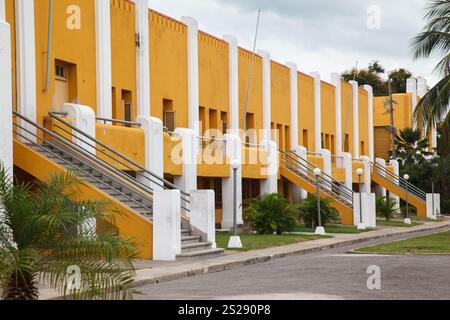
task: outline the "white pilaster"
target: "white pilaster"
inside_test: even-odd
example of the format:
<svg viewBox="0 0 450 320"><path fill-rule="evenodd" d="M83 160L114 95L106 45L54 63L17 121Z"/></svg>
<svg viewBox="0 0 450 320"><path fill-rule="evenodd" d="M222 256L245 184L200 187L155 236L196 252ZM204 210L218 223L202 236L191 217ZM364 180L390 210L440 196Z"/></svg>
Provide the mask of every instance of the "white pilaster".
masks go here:
<svg viewBox="0 0 450 320"><path fill-rule="evenodd" d="M188 33L187 37L188 39L188 110L189 128L193 130L197 136L201 136L199 122L199 77L198 54L198 24L197 20L191 17L182 17L181 21L187 25Z"/></svg>
<svg viewBox="0 0 450 320"><path fill-rule="evenodd" d="M230 104L229 108L230 112L230 126L232 134L238 134L239 126L239 83L238 48L238 42L236 37L228 35L224 35L224 39L229 45L229 94Z"/></svg>
<svg viewBox="0 0 450 320"><path fill-rule="evenodd" d="M376 164L380 166L384 170L377 173L379 175L383 177L386 175L384 171L386 170L386 162L384 159L380 158L376 158L375 161ZM380 185L377 184L376 187L376 194L382 196L382 197L386 197L386 189ZM376 168L373 170L377 170Z"/></svg>
<svg viewBox="0 0 450 320"><path fill-rule="evenodd" d="M436 193L435 194L427 193L426 196L426 212L427 218L435 218L441 214L440 199L440 194Z"/></svg>
<svg viewBox="0 0 450 320"><path fill-rule="evenodd" d="M136 122L141 124L141 129L143 129L145 134L145 168L150 172L161 178L164 176L163 167L163 129L163 124L160 118L139 116L136 120ZM148 178L158 183L154 183L143 177L139 178L141 182L147 185L154 190L158 190L162 189L162 182L156 180L156 178L148 176Z"/></svg>
<svg viewBox="0 0 450 320"><path fill-rule="evenodd" d="M362 156L360 157L364 165L364 177L363 192L368 194L371 193L371 169L370 158L366 156Z"/></svg>
<svg viewBox="0 0 450 320"><path fill-rule="evenodd" d="M366 90L368 97L368 134L369 154L369 158L370 162L374 162L375 158L374 152L374 127L373 100L373 90L372 86L368 85L364 85L364 90Z"/></svg>
<svg viewBox="0 0 450 320"><path fill-rule="evenodd" d="M339 154L343 151L342 146L342 102L341 79L341 75L338 73L331 73L331 82L335 87L335 113L336 141L335 139L336 147L336 154Z"/></svg>
<svg viewBox="0 0 450 320"><path fill-rule="evenodd" d="M342 152L338 154L337 168L344 168L344 173L345 171L344 178L344 184L348 189L352 190L353 179L352 170L352 155L349 153Z"/></svg>
<svg viewBox="0 0 450 320"><path fill-rule="evenodd" d="M321 123L321 78L319 72L313 72L310 74L314 79L314 107L315 129L315 151L319 153L322 148L322 143L321 134L322 132Z"/></svg>
<svg viewBox="0 0 450 320"><path fill-rule="evenodd" d="M262 87L263 91L263 127L264 133L263 140L267 140L267 141L271 140L271 76L270 55L267 51L259 50L258 53L263 59L263 83Z"/></svg>
<svg viewBox="0 0 450 320"><path fill-rule="evenodd" d="M331 157L331 153L329 150L325 149L321 149L320 152L323 159L324 166L323 168L323 172L326 176L325 175L324 180L328 180L329 184L329 186L325 187L331 189L331 183L332 183L328 177L332 177L332 168Z"/></svg>
<svg viewBox="0 0 450 320"><path fill-rule="evenodd" d="M25 1L21 0L15 0L15 17L16 48L17 102L17 111L30 120L36 122L36 67L35 35L34 0ZM36 133L36 128L21 120L21 126L33 133ZM31 135L25 134L31 141L36 141L36 138Z"/></svg>
<svg viewBox="0 0 450 320"><path fill-rule="evenodd" d="M267 167L264 171L263 174L267 175L267 179L261 180L260 187L261 195L274 193L278 193L278 146L274 141L266 140L262 142L262 145L265 149L267 153L267 161L268 159Z"/></svg>
<svg viewBox="0 0 450 320"><path fill-rule="evenodd" d="M153 260L162 261L173 261L176 259L176 255L181 252L181 195L179 190L157 190L153 196Z"/></svg>
<svg viewBox="0 0 450 320"><path fill-rule="evenodd" d="M294 200L296 202L298 202L303 199L306 199L308 195L307 191L295 185L293 186ZM306 147L302 146L298 146L293 149L294 153L299 157L306 163L307 159L307 151ZM303 174L307 174L307 171L305 167L300 167L299 169Z"/></svg>
<svg viewBox="0 0 450 320"><path fill-rule="evenodd" d="M13 144L12 129L12 89L11 66L11 49L10 26L0 16L0 117L1 121L0 130L0 161L12 176L13 164L13 149L12 142ZM2 6L0 8L4 8L4 1Z"/></svg>
<svg viewBox="0 0 450 320"><path fill-rule="evenodd" d="M91 107L77 104L65 103L63 106L63 112L67 112L67 118L71 120L74 127L87 134L95 139L96 135L96 126L95 128L96 120L95 113ZM75 132L73 136L73 142L77 145L93 155L96 155L96 150L94 146L89 145L86 137L77 132Z"/></svg>
<svg viewBox="0 0 450 320"><path fill-rule="evenodd" d="M413 119L413 115L415 111L418 102L417 99L418 96L417 91L417 81L418 80L410 78L412 79L407 79L407 93L411 93L412 97L411 104L411 110L410 108L411 116L411 127L414 128L415 126Z"/></svg>
<svg viewBox="0 0 450 320"><path fill-rule="evenodd" d="M420 98L424 97L428 90L427 82L425 78L419 77L417 80L417 94Z"/></svg>
<svg viewBox="0 0 450 320"><path fill-rule="evenodd" d="M212 243L212 248L216 248L215 231L215 194L213 190L197 190L191 192L190 202L190 208L191 212L190 219L190 224L196 231L201 233L203 242L204 241Z"/></svg>
<svg viewBox="0 0 450 320"><path fill-rule="evenodd" d="M299 136L298 129L298 71L297 66L294 62L289 62L285 64L290 68L290 101L291 123L291 145L287 147L291 149L298 146L298 134Z"/></svg>
<svg viewBox="0 0 450 320"><path fill-rule="evenodd" d="M5 0L0 0L0 21L6 21L6 9Z"/></svg>
<svg viewBox="0 0 450 320"><path fill-rule="evenodd" d="M367 193L361 193L362 204L360 208L360 193L354 193L354 208L353 206L354 214L354 225L356 226L360 223L364 224L366 228L376 228L376 199L375 194ZM361 216L359 209L361 208L363 221L359 221Z"/></svg>
<svg viewBox="0 0 450 320"><path fill-rule="evenodd" d="M394 193L390 192L389 195L390 199L391 197L395 203L394 209L395 208L399 213L400 209L400 200L399 196L395 195ZM399 176L399 162L396 160L390 160L389 163L389 165L393 166L393 174L397 176ZM399 180L395 181L396 184L399 185Z"/></svg>
<svg viewBox="0 0 450 320"><path fill-rule="evenodd" d="M359 101L358 82L354 81L353 81L348 82L352 85L353 107L353 145L354 152L353 157L357 159L360 155L360 150L359 145L360 147L359 134Z"/></svg>
<svg viewBox="0 0 450 320"><path fill-rule="evenodd" d="M177 186L182 190L188 193L194 190L197 190L197 158L195 144L196 146L197 140L194 132L192 129L182 128L176 128L174 135L181 137L182 156L181 154L182 168L182 176L175 177L174 181Z"/></svg>
<svg viewBox="0 0 450 320"><path fill-rule="evenodd" d="M230 161L230 176L222 179L222 204L223 216L221 224L221 227L225 229L233 227L233 220L234 210L233 205L234 189L233 170L231 166L231 162L234 160L242 164L241 140L238 135L225 134L224 138L226 142L226 156ZM242 167L236 171L237 187L237 202L236 206L237 214L237 224L239 225L243 224L242 213Z"/></svg>
<svg viewBox="0 0 450 320"><path fill-rule="evenodd" d="M112 85L111 64L111 33L110 10L110 2L102 0L95 0L95 17L96 39L96 63L97 69L96 76L97 92L97 116L112 119L112 98L111 89Z"/></svg>
<svg viewBox="0 0 450 320"><path fill-rule="evenodd" d="M149 42L149 17L148 0L135 0L136 22L136 29L137 39L139 44L136 49L136 65L137 69L136 73L137 77L137 116L145 116L149 117L151 115L150 96L150 65Z"/></svg>

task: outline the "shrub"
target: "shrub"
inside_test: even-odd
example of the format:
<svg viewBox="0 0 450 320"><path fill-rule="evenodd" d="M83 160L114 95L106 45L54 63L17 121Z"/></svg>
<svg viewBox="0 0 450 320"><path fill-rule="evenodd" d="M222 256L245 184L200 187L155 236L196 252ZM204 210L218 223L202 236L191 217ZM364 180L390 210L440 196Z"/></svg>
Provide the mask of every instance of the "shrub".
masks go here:
<svg viewBox="0 0 450 320"><path fill-rule="evenodd" d="M376 208L377 216L380 216L386 219L386 221L390 221L395 215L396 211L395 205L396 207L396 203L392 198L388 197L377 196L376 199Z"/></svg>
<svg viewBox="0 0 450 320"><path fill-rule="evenodd" d="M288 232L293 230L296 223L296 211L282 195L275 193L249 200L245 216L246 223L247 223L259 233L264 234L272 234L275 232L279 235L284 232Z"/></svg>
<svg viewBox="0 0 450 320"><path fill-rule="evenodd" d="M307 199L301 201L297 206L300 218L302 219L305 224L306 228L313 228L314 226L318 226L318 219L317 196L309 194ZM336 224L340 217L336 209L330 205L330 200L321 198L320 202L321 220L323 227L330 223L332 224Z"/></svg>

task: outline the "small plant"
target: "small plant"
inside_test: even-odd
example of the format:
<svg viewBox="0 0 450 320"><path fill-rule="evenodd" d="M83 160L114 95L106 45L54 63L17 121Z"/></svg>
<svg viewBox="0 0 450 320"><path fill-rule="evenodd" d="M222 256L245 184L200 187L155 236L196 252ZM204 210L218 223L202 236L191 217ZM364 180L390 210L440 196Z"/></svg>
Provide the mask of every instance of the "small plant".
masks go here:
<svg viewBox="0 0 450 320"><path fill-rule="evenodd" d="M278 193L271 194L268 194L258 198L250 199L248 202L245 217L246 222L260 234L272 234L275 232L279 235L285 232L289 232L294 229L296 222L296 211L294 207L289 204L288 200Z"/></svg>
<svg viewBox="0 0 450 320"><path fill-rule="evenodd" d="M397 210L396 207L396 202L391 197L387 197L377 196L376 199L376 207L377 215L382 217L386 219L386 221L389 221L394 217Z"/></svg>
<svg viewBox="0 0 450 320"><path fill-rule="evenodd" d="M314 226L318 226L318 219L317 196L309 194L307 199L301 201L297 206L298 211L300 216L304 223L307 228L313 228ZM336 224L340 217L336 209L330 205L330 200L321 198L320 201L321 221L323 226L326 226L328 224Z"/></svg>

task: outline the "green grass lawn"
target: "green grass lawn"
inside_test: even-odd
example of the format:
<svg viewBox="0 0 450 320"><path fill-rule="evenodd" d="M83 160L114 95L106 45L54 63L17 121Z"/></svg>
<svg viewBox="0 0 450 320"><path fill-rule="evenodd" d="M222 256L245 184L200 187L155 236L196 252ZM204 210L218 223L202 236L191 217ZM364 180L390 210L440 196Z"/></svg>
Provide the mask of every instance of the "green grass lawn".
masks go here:
<svg viewBox="0 0 450 320"><path fill-rule="evenodd" d="M404 224L404 221L402 220L393 220L387 221L384 219L377 219L377 225L380 226L402 227L413 227L421 224L423 224L416 221L412 220L410 225Z"/></svg>
<svg viewBox="0 0 450 320"><path fill-rule="evenodd" d="M358 249L357 252L366 253L380 253L403 254L444 254L442 253L450 254L450 231L431 235L408 239L384 244L368 247Z"/></svg>
<svg viewBox="0 0 450 320"><path fill-rule="evenodd" d="M367 228L366 230L358 230L356 227L352 226L337 225L333 226L326 226L324 230L328 233L338 233L353 234L357 234L374 230L374 229ZM294 230L294 232L306 232L310 233L315 231L315 229L309 229L302 225L297 225Z"/></svg>
<svg viewBox="0 0 450 320"><path fill-rule="evenodd" d="M437 218L438 219L434 220L430 218L425 218L414 216L412 217L411 218L412 221L425 222L440 222L444 220L444 218L442 216Z"/></svg>
<svg viewBox="0 0 450 320"><path fill-rule="evenodd" d="M303 235L292 234L286 235L263 235L259 234L239 233L243 246L243 251L248 251L280 246L303 242L313 240L324 238L326 238L329 236ZM227 248L229 239L232 233L224 232L216 232L216 239L217 247L222 248Z"/></svg>

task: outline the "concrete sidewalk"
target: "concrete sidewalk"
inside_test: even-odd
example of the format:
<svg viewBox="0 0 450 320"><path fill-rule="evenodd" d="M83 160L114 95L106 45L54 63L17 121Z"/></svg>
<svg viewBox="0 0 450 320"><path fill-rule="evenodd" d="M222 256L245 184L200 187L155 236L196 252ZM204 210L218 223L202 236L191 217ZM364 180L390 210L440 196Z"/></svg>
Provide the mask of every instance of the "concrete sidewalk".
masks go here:
<svg viewBox="0 0 450 320"><path fill-rule="evenodd" d="M331 234L333 238L326 238L277 247L247 252L241 252L227 251L224 256L209 259L197 260L186 260L171 262L147 261L139 261L135 262L136 272L135 286L137 287L176 279L186 277L221 271L241 266L265 262L293 255L304 254L315 252L323 250L367 241L387 237L406 234L414 235L414 233L426 231L437 232L450 229L450 218L446 218L443 222L426 222L418 226L406 228L396 227L385 227L381 229L358 234ZM40 299L55 299L59 295L49 288L40 288Z"/></svg>

